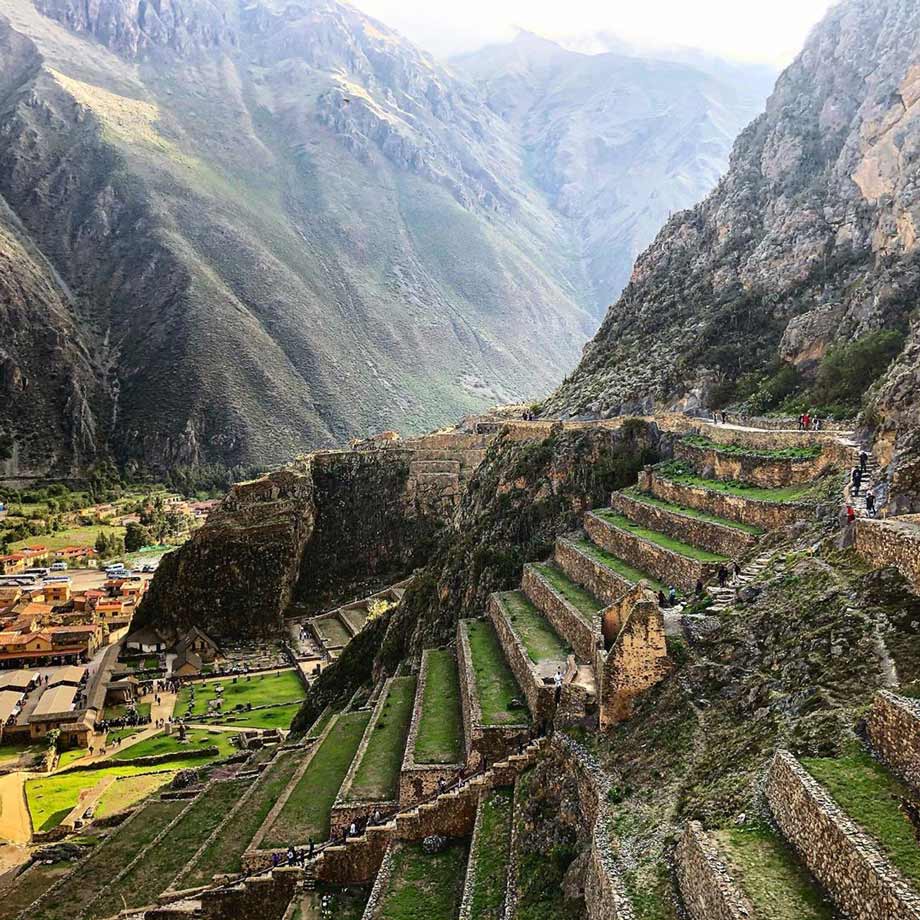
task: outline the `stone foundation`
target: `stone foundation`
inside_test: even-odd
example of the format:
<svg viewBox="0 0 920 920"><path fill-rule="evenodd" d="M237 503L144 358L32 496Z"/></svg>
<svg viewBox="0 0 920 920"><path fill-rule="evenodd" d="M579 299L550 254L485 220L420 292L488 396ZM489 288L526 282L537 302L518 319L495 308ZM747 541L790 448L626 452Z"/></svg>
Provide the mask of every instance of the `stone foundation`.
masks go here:
<svg viewBox="0 0 920 920"><path fill-rule="evenodd" d="M872 708L866 719L866 729L871 746L877 755L896 773L915 789L920 790L920 701L899 696L887 691L879 691L874 698Z"/></svg>
<svg viewBox="0 0 920 920"><path fill-rule="evenodd" d="M767 779L766 795L774 817L782 833L795 848L808 868L830 895L840 909L855 920L920 920L920 896L885 857L874 840L852 821L789 752L779 750L774 758Z"/></svg>
<svg viewBox="0 0 920 920"><path fill-rule="evenodd" d="M916 515L905 518L880 519L858 518L856 526L855 548L860 556L871 565L876 567L895 566L911 584L916 592L920 592L920 519Z"/></svg>
<svg viewBox="0 0 920 920"><path fill-rule="evenodd" d="M693 920L750 920L756 916L753 906L734 880L728 868L727 863L714 840L708 836L698 822L690 822L686 827L678 843L675 854L675 868L685 908Z"/></svg>
<svg viewBox="0 0 920 920"><path fill-rule="evenodd" d="M753 454L740 455L726 454L712 448L699 447L679 440L674 447L674 457L687 463L701 475L706 475L716 479L737 481L764 488L776 488L809 483L834 468L844 469L845 465L834 451L824 452L815 459L776 459Z"/></svg>
<svg viewBox="0 0 920 920"><path fill-rule="evenodd" d="M730 558L740 558L756 543L757 537L745 531L671 511L634 499L619 491L611 496L611 507L639 525L665 534L681 541Z"/></svg>
<svg viewBox="0 0 920 920"><path fill-rule="evenodd" d="M554 560L570 579L584 588L601 601L611 605L631 589L632 583L616 574L617 573L593 559L582 551L572 542L564 538L558 538L555 543L554 552Z"/></svg>
<svg viewBox="0 0 920 920"><path fill-rule="evenodd" d="M707 489L673 482L656 474L655 469L646 469L639 474L638 485L640 489L660 499L768 530L778 529L802 520L815 520L815 509L807 504L760 501Z"/></svg>
<svg viewBox="0 0 920 920"><path fill-rule="evenodd" d="M685 592L692 592L699 579L706 583L715 578L719 564L702 562L666 549L607 522L593 513L587 513L584 518L584 528L593 542L633 567L648 574L666 584L674 585Z"/></svg>

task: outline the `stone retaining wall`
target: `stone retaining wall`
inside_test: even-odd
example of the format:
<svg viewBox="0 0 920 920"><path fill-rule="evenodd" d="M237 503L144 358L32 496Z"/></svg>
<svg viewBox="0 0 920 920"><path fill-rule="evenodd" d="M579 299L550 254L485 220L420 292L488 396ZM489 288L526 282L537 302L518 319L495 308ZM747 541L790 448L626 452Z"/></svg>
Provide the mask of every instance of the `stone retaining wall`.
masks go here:
<svg viewBox="0 0 920 920"><path fill-rule="evenodd" d="M768 530L778 529L801 520L815 520L815 508L803 503L783 503L756 500L704 488L677 483L660 476L652 469L646 469L639 473L638 484L640 489L660 499Z"/></svg>
<svg viewBox="0 0 920 920"><path fill-rule="evenodd" d="M778 459L749 454L736 455L723 453L715 449L696 446L679 440L674 447L674 457L691 465L699 474L722 480L731 480L765 488L775 488L808 483L818 478L834 466L825 454L813 459Z"/></svg>
<svg viewBox="0 0 920 920"><path fill-rule="evenodd" d="M529 726L526 722L510 725L490 726L484 725L475 682L466 621L460 620L457 629L457 650L466 761L467 768L477 769L483 765L499 760L529 736Z"/></svg>
<svg viewBox="0 0 920 920"><path fill-rule="evenodd" d="M872 839L842 811L822 786L811 777L789 752L779 750L772 761L767 780L766 795L774 817L782 833L797 850L805 864L843 912L855 920L920 920L920 895L889 862Z"/></svg>
<svg viewBox="0 0 920 920"><path fill-rule="evenodd" d="M670 511L635 499L621 492L615 492L611 497L611 507L641 526L660 532L686 543L732 558L740 558L757 541L756 536L743 530Z"/></svg>
<svg viewBox="0 0 920 920"><path fill-rule="evenodd" d="M911 584L916 591L920 592L920 524L912 520L858 518L856 526L855 547L859 555L871 565L879 567L888 566L895 566Z"/></svg>
<svg viewBox="0 0 920 920"><path fill-rule="evenodd" d="M432 796L437 791L440 779L449 785L459 776L463 768L464 763L444 764L429 764L417 762L415 758L415 748L422 712L426 684L428 675L429 649L425 649L422 654L411 721L400 774L398 796L399 808L406 808Z"/></svg>
<svg viewBox="0 0 920 920"><path fill-rule="evenodd" d="M887 691L878 691L874 698L872 708L866 720L866 730L873 749L888 765L895 772L916 789L920 790L920 701L896 695Z"/></svg>
<svg viewBox="0 0 920 920"><path fill-rule="evenodd" d="M705 583L716 577L719 563L705 563L671 551L605 521L593 513L587 513L584 518L584 527L593 542L635 568L647 573L661 582L675 586L686 592L692 592L699 578Z"/></svg>
<svg viewBox="0 0 920 920"><path fill-rule="evenodd" d="M393 852L393 846L389 845L381 863L369 897L362 915L362 920L375 920L380 916L383 898L389 884L392 874Z"/></svg>
<svg viewBox="0 0 920 920"><path fill-rule="evenodd" d="M554 685L545 683L515 630L499 594L492 594L489 600L489 615L500 641L507 661L528 702L528 707L535 723L539 724L554 718L557 713ZM558 708L560 716L564 711L566 723L572 723L584 717L587 702L585 689L570 682L576 670L567 666Z"/></svg>
<svg viewBox="0 0 920 920"><path fill-rule="evenodd" d="M727 420L730 424L770 430L798 430L798 418L791 416L786 417L768 416L746 416L735 413L726 413ZM856 421L852 419L839 421L827 419L822 421L821 431L849 432L854 430L856 426Z"/></svg>
<svg viewBox="0 0 920 920"><path fill-rule="evenodd" d="M596 561L586 554L573 543L565 538L557 538L554 549L554 560L570 579L587 590L598 599L608 604L613 604L632 587L631 583L606 566Z"/></svg>
<svg viewBox="0 0 920 920"><path fill-rule="evenodd" d="M524 567L522 582L522 589L535 606L541 610L558 634L564 637L572 647L576 655L581 661L593 662L598 647L604 645L601 633L601 615L600 611L590 622L530 564Z"/></svg>
<svg viewBox="0 0 920 920"><path fill-rule="evenodd" d="M675 868L685 908L693 920L750 920L756 916L753 906L736 883L716 842L705 832L700 824L694 821L687 824L677 846L675 854Z"/></svg>

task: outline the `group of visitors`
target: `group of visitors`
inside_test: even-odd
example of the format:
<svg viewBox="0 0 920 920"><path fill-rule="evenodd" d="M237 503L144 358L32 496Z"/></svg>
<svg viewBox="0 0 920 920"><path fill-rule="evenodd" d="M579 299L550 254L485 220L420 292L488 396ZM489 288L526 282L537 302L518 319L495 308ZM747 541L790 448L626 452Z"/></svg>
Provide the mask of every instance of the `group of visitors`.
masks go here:
<svg viewBox="0 0 920 920"><path fill-rule="evenodd" d="M739 583L742 571L739 562L734 560L730 571L724 564L720 564L717 573L717 578L720 588L725 588L731 576L734 585ZM668 587L667 594L663 588L658 593L658 603L660 608L665 609L677 606L680 602L676 588L672 585ZM703 579L698 579L695 586L694 594L696 598L702 598L706 591Z"/></svg>
<svg viewBox="0 0 920 920"><path fill-rule="evenodd" d="M864 448L860 453L858 465L854 466L850 475L851 488L850 493L852 498L858 497L868 474L868 465L869 455ZM866 489L865 498L866 509L868 516L875 517L877 513L877 497L873 488L870 484ZM846 507L847 524L852 524L855 520L857 515L852 503L848 503Z"/></svg>
<svg viewBox="0 0 920 920"><path fill-rule="evenodd" d="M806 411L800 415L798 420L799 430L804 431L812 430L817 431L821 430L822 422L820 418L815 415L810 411Z"/></svg>
<svg viewBox="0 0 920 920"><path fill-rule="evenodd" d="M314 858L316 849L312 836L309 841L308 847L299 849L290 844L286 853L286 865L291 866L303 866ZM272 867L278 867L282 862L282 856L278 853L272 853Z"/></svg>
<svg viewBox="0 0 920 920"><path fill-rule="evenodd" d="M525 410L522 414L522 419L525 421L536 421L536 415L533 411L529 410Z"/></svg>

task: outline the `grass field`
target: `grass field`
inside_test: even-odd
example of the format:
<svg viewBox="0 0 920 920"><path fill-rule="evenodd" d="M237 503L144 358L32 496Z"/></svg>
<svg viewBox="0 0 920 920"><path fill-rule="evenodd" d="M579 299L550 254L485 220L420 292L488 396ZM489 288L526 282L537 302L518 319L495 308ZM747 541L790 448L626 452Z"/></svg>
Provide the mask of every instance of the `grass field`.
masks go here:
<svg viewBox="0 0 920 920"><path fill-rule="evenodd" d="M293 843L304 843L312 837L318 843L328 838L330 811L359 745L370 716L368 712L355 712L338 716L336 723L314 755L309 765L266 834L262 844L264 848L285 847Z"/></svg>
<svg viewBox="0 0 920 920"><path fill-rule="evenodd" d="M468 621L468 633L472 666L475 677L477 694L482 712L483 725L524 724L529 723L529 715L525 709L512 708L511 701L523 699L523 695L505 659L492 623L485 620Z"/></svg>
<svg viewBox="0 0 920 920"><path fill-rule="evenodd" d="M801 763L817 781L822 784L846 813L876 839L891 861L915 885L920 884L920 847L917 842L916 833L907 815L901 806L902 802L917 802L917 796L862 749L855 749L841 758L804 758Z"/></svg>
<svg viewBox="0 0 920 920"><path fill-rule="evenodd" d="M698 476L678 461L672 461L655 468L655 474L672 482L758 501L785 503L806 500L814 490L814 484L797 485L775 488L762 488L731 480L718 480L708 479Z"/></svg>
<svg viewBox="0 0 920 920"><path fill-rule="evenodd" d="M630 498L640 503L673 513L744 532L756 536L762 535L765 531L757 526L741 523L714 515L692 508L669 502L636 489L628 489L623 493Z"/></svg>
<svg viewBox="0 0 920 920"><path fill-rule="evenodd" d="M84 916L84 920L97 920L114 915L125 908L139 907L153 902L158 894L162 893L210 835L240 796L244 793L249 781L238 779L211 784L191 805L165 838L156 846L144 852L143 857L122 877L108 886L104 894L92 904Z"/></svg>
<svg viewBox="0 0 920 920"><path fill-rule="evenodd" d="M474 882L472 892L471 915L479 920L501 920L505 894L505 887L510 855L513 788L500 788L492 791L480 806L482 813L480 827L475 850L471 857Z"/></svg>
<svg viewBox="0 0 920 920"><path fill-rule="evenodd" d="M536 564L534 568L555 590L563 596L588 623L592 623L604 606L592 595L574 582L560 569L556 565Z"/></svg>
<svg viewBox="0 0 920 920"><path fill-rule="evenodd" d="M25 755L31 755L38 754L44 751L44 745L31 742L25 742L21 743L4 743L0 748L0 764L4 764L16 760Z"/></svg>
<svg viewBox="0 0 920 920"><path fill-rule="evenodd" d="M731 456L749 456L772 460L800 460L815 459L820 456L823 450L822 445L818 444L797 447L770 449L752 448L741 445L719 443L700 435L689 435L682 439L685 443L701 449L714 451L720 454Z"/></svg>
<svg viewBox="0 0 920 920"><path fill-rule="evenodd" d="M532 661L537 664L548 661L564 663L571 649L555 631L543 615L520 590L500 595L501 602L510 619L513 629L520 639Z"/></svg>
<svg viewBox="0 0 920 920"><path fill-rule="evenodd" d="M767 825L756 827L734 827L715 833L728 859L736 879L753 903L758 920L833 920L835 913L819 887L799 861L790 846Z"/></svg>
<svg viewBox="0 0 920 920"><path fill-rule="evenodd" d="M432 649L427 652L427 676L414 752L415 762L425 764L449 764L459 762L462 758L462 721L459 679L456 662L453 655L448 650Z"/></svg>
<svg viewBox="0 0 920 920"><path fill-rule="evenodd" d="M128 706L119 704L105 706L102 718L105 720L113 720L125 717L131 710ZM150 718L151 707L151 703L143 703L139 702L136 706L136 710L139 715L146 718Z"/></svg>
<svg viewBox="0 0 920 920"><path fill-rule="evenodd" d="M16 878L12 885L2 890L0 898L0 920L15 920L24 909L73 868L73 864L68 861L52 863L48 865L37 863Z"/></svg>
<svg viewBox="0 0 920 920"><path fill-rule="evenodd" d="M233 733L221 731L210 732L204 729L188 729L187 734L187 741L183 743L179 741L177 732L171 735L161 733L116 751L113 755L114 760L123 761L169 753L187 752L194 749L216 746L220 752L215 759L222 759L236 753L238 749L232 743ZM199 760L199 764L207 761Z"/></svg>
<svg viewBox="0 0 920 920"><path fill-rule="evenodd" d="M378 720L374 723L368 744L358 766L347 794L347 801L391 801L397 798L399 776L414 702L416 682L415 677L399 677L392 680Z"/></svg>
<svg viewBox="0 0 920 920"><path fill-rule="evenodd" d="M33 911L30 920L77 920L88 904L108 886L113 878L177 816L187 803L182 801L157 801L147 803L141 813L119 828L82 863L76 871L74 884L67 886L65 896L48 901L41 909Z"/></svg>
<svg viewBox="0 0 920 920"><path fill-rule="evenodd" d="M254 706L298 702L305 697L305 688L294 669L275 673L259 674L201 682L186 686L180 692L175 709L175 716L185 718L192 698L192 691L194 687L194 702L191 706L190 719L206 714L210 700L223 699L222 713L229 716L236 706L250 704ZM219 685L222 689L222 694L215 691Z"/></svg>
<svg viewBox="0 0 920 920"><path fill-rule="evenodd" d="M665 586L655 578L629 565L617 557L607 552L590 541L583 539L575 539L570 541L582 552L599 564L608 568L627 581L634 584L645 579L655 591L665 590Z"/></svg>
<svg viewBox="0 0 920 920"><path fill-rule="evenodd" d="M44 545L50 550L57 550L67 546L87 545L93 546L100 532L104 532L110 539L112 535L123 539L125 534L125 528L113 526L94 526L77 527L39 536L33 536L26 539L10 543L10 552L14 552L22 547L32 545Z"/></svg>
<svg viewBox="0 0 920 920"><path fill-rule="evenodd" d="M160 773L131 776L118 779L103 793L96 809L96 818L102 818L123 811L130 808L170 782L175 775L175 772L160 772Z"/></svg>
<svg viewBox="0 0 920 920"><path fill-rule="evenodd" d="M256 785L246 801L210 841L193 866L175 882L179 889L199 886L210 882L215 874L240 872L243 854L303 759L296 753L285 753L278 756L256 781Z"/></svg>
<svg viewBox="0 0 920 920"><path fill-rule="evenodd" d="M306 738L318 738L322 733L326 726L335 714L335 711L328 705L320 714L320 715L312 725L306 734Z"/></svg>
<svg viewBox="0 0 920 920"><path fill-rule="evenodd" d="M459 910L467 857L467 845L455 840L439 853L428 856L420 843L401 844L394 850L391 877L382 898L380 915L390 920L454 920Z"/></svg>
<svg viewBox="0 0 920 920"><path fill-rule="evenodd" d="M655 544L664 549L697 561L716 563L729 561L728 557L713 553L686 543L659 532L645 528L632 522L624 516L609 510L601 510L594 513L606 522L631 533L640 538Z"/></svg>

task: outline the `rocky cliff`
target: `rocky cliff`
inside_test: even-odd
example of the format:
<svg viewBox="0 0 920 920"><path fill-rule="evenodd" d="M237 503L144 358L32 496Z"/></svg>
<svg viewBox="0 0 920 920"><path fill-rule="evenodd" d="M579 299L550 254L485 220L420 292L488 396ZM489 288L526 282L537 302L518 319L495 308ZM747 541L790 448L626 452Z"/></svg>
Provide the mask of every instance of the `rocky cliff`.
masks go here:
<svg viewBox="0 0 920 920"><path fill-rule="evenodd" d="M586 350L578 368L546 405L549 412L608 415L654 405L691 408L752 400L765 410L794 395L848 410L904 343L920 291L917 229L920 224L920 198L917 194L920 130L920 7L911 0L853 0L836 5L813 33L801 55L780 78L763 114L736 141L729 171L713 193L693 209L672 217L650 248L638 259L629 285ZM910 422L905 373L912 364L912 346L876 401L876 416L902 428Z"/></svg>
<svg viewBox="0 0 920 920"><path fill-rule="evenodd" d="M59 304L36 311L4 348L0 423L9 474L68 470L98 453L160 469L180 464L276 465L307 449L330 447L381 429L430 430L472 409L546 392L571 367L596 322L597 289L610 283L603 271L586 270L577 216L533 174L521 128L492 110L482 89L351 7L328 0L287 3L184 0L136 1L8 0L0 13L0 192ZM658 183L663 189L711 184L740 116L715 137L688 134L681 166ZM51 311L67 320L61 348L73 355L44 355ZM39 352L51 372L71 380L74 393L51 393L34 370ZM657 137L656 130L629 143L616 159L621 167ZM700 83L677 103L695 108L710 84ZM19 403L25 380L34 414L4 410ZM610 225L627 220L619 211L608 211ZM84 368L70 371L79 351Z"/></svg>

